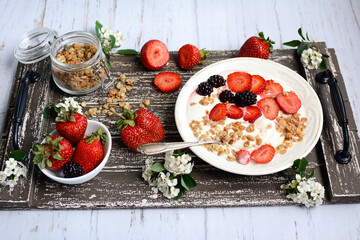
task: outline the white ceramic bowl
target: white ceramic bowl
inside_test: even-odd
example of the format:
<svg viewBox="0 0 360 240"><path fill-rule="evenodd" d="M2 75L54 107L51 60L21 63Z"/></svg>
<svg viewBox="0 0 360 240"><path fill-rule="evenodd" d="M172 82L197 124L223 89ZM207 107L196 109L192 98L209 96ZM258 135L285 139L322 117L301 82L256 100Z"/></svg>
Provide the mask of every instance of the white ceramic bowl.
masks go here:
<svg viewBox="0 0 360 240"><path fill-rule="evenodd" d="M108 160L110 154L112 143L111 135L109 131L104 124L101 123L97 121L92 120L88 120L88 125L86 131L85 136L89 135L93 132L101 128L102 132L106 133L108 140L103 147L104 147L104 158L100 164L93 170L85 175L73 178L64 178L64 174L63 176L62 170L51 170L46 168L42 169L40 164L38 164L38 166L43 173L48 177L55 181L65 184L80 184L88 181L95 177L102 169L104 167ZM55 130L50 133L50 135L55 135L59 133Z"/></svg>
<svg viewBox="0 0 360 240"><path fill-rule="evenodd" d="M244 71L253 74L259 75L267 79L273 79L284 87L284 90L294 90L302 101L302 109L308 119L304 140L296 143L294 147L289 149L285 155L276 154L274 159L270 162L266 164L258 164L252 161L248 165L243 165L236 162L228 161L222 157L217 156L215 152L210 152L202 146L190 148L194 153L202 159L212 165L220 169L237 174L248 175L265 175L281 171L291 166L294 160L304 157L312 150L318 141L322 130L323 120L323 113L321 105L316 93L306 80L297 73L290 69L278 63L268 60L253 58L234 58L217 62L204 68L191 77L181 90L176 103L175 110L175 117L177 128L182 138L186 142L193 142L197 140L189 126L191 118L189 117L194 111L201 114L205 107L199 107L202 109L190 110L190 97L194 94L198 84L205 81L211 76L217 74L223 75L226 78L228 74L236 71ZM207 106L211 110L212 104Z"/></svg>

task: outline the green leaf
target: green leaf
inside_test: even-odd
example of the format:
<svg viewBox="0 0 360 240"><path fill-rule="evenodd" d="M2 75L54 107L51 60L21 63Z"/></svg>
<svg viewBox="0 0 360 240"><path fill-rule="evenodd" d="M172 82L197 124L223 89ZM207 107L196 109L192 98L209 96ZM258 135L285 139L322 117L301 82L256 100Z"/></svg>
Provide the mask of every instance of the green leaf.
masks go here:
<svg viewBox="0 0 360 240"><path fill-rule="evenodd" d="M151 169L153 172L161 172L165 170L165 169L162 163L158 162L154 164L153 165Z"/></svg>
<svg viewBox="0 0 360 240"><path fill-rule="evenodd" d="M60 113L61 108L54 106L54 109L56 113Z"/></svg>
<svg viewBox="0 0 360 240"><path fill-rule="evenodd" d="M300 163L300 159L298 159L294 161L293 164L292 168L295 172L299 167Z"/></svg>
<svg viewBox="0 0 360 240"><path fill-rule="evenodd" d="M182 186L188 191L190 191L190 187L187 186L187 182L185 180L183 176L180 176L180 178L181 186Z"/></svg>
<svg viewBox="0 0 360 240"><path fill-rule="evenodd" d="M35 155L34 159L33 157L33 162L36 164L40 164L38 163L42 162L43 157L40 155Z"/></svg>
<svg viewBox="0 0 360 240"><path fill-rule="evenodd" d="M300 161L299 167L299 171L300 173L306 170L307 164L308 166L308 160L307 162L306 158L302 158Z"/></svg>
<svg viewBox="0 0 360 240"><path fill-rule="evenodd" d="M324 58L323 57L322 61L319 66L320 69L323 70L327 69L326 62Z"/></svg>
<svg viewBox="0 0 360 240"><path fill-rule="evenodd" d="M50 116L50 107L48 106L46 106L43 111L43 117L45 118L49 118Z"/></svg>
<svg viewBox="0 0 360 240"><path fill-rule="evenodd" d="M182 197L183 190L184 189L180 188L179 194L173 199L176 200L180 199L181 195Z"/></svg>
<svg viewBox="0 0 360 240"><path fill-rule="evenodd" d="M306 38L309 42L310 40L307 32L306 34Z"/></svg>
<svg viewBox="0 0 360 240"><path fill-rule="evenodd" d="M196 186L196 182L190 174L184 174L186 175L182 175L182 177L184 180L186 184L189 188L191 188L195 186Z"/></svg>
<svg viewBox="0 0 360 240"><path fill-rule="evenodd" d="M55 152L53 154L52 152L52 157L55 159L59 160L63 160L62 159L61 155Z"/></svg>
<svg viewBox="0 0 360 240"><path fill-rule="evenodd" d="M314 173L315 169L314 167L309 175L308 173L308 178L310 178L314 176Z"/></svg>
<svg viewBox="0 0 360 240"><path fill-rule="evenodd" d="M111 35L109 36L111 41L110 48L110 49L114 48L116 41L116 39L114 35Z"/></svg>
<svg viewBox="0 0 360 240"><path fill-rule="evenodd" d="M95 23L95 27L99 29L100 30L103 26L100 22L96 21Z"/></svg>
<svg viewBox="0 0 360 240"><path fill-rule="evenodd" d="M44 159L42 159L41 166L42 169L44 169L46 165L46 160Z"/></svg>
<svg viewBox="0 0 360 240"><path fill-rule="evenodd" d="M52 162L49 160L47 160L46 163L48 167L52 167Z"/></svg>
<svg viewBox="0 0 360 240"><path fill-rule="evenodd" d="M107 60L107 64L109 71L111 68L111 64L109 60Z"/></svg>
<svg viewBox="0 0 360 240"><path fill-rule="evenodd" d="M325 54L320 53L322 54L322 57L327 58L331 57L330 56Z"/></svg>
<svg viewBox="0 0 360 240"><path fill-rule="evenodd" d="M140 53L133 49L121 49L117 51L118 54L125 55L136 55Z"/></svg>
<svg viewBox="0 0 360 240"><path fill-rule="evenodd" d="M306 44L302 44L304 45L299 46L297 50L297 54L300 55L301 55L304 50L308 48L308 45Z"/></svg>
<svg viewBox="0 0 360 240"><path fill-rule="evenodd" d="M26 154L24 151L20 150L16 150L12 152L7 155L9 158L13 158L18 161L19 161L25 158Z"/></svg>
<svg viewBox="0 0 360 240"><path fill-rule="evenodd" d="M295 40L291 41L283 43L283 45L290 46L291 47L295 47L300 46L301 42L300 40Z"/></svg>
<svg viewBox="0 0 360 240"><path fill-rule="evenodd" d="M305 40L304 35L303 37L301 26L298 30L298 34L300 35L303 40Z"/></svg>

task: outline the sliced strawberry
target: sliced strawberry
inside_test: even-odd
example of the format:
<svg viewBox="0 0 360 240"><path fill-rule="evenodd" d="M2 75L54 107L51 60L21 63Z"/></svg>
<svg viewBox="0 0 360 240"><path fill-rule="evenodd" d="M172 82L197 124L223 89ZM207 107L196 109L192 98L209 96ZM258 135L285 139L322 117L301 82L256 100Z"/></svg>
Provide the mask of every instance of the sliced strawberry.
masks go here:
<svg viewBox="0 0 360 240"><path fill-rule="evenodd" d="M258 149L254 150L251 154L251 159L258 163L267 163L271 161L274 157L275 153L275 149L272 145L267 144L260 146Z"/></svg>
<svg viewBox="0 0 360 240"><path fill-rule="evenodd" d="M178 54L178 58L179 64L181 68L187 70L191 69L201 62L207 58L208 54L204 49L200 50L195 46L190 44L186 44L179 49Z"/></svg>
<svg viewBox="0 0 360 240"><path fill-rule="evenodd" d="M158 70L165 66L168 62L170 58L170 56L167 48L165 44L162 42L158 40L150 40L143 46L140 53L140 57L141 61L144 66L145 67L150 70Z"/></svg>
<svg viewBox="0 0 360 240"><path fill-rule="evenodd" d="M209 114L209 118L213 121L218 121L224 118L225 118L227 112L227 108L226 104L222 103L217 103L210 112Z"/></svg>
<svg viewBox="0 0 360 240"><path fill-rule="evenodd" d="M226 116L232 119L239 119L243 117L243 113L242 109L234 105L230 105L227 109Z"/></svg>
<svg viewBox="0 0 360 240"><path fill-rule="evenodd" d="M251 122L249 123L254 123L256 119L257 119L262 115L260 109L256 106L249 106L245 108L244 113L243 119L246 121Z"/></svg>
<svg viewBox="0 0 360 240"><path fill-rule="evenodd" d="M283 88L279 83L275 82L272 80L267 80L265 83L265 88L260 94L260 96L265 98L266 97L271 97L275 98L280 92L283 92Z"/></svg>
<svg viewBox="0 0 360 240"><path fill-rule="evenodd" d="M298 97L294 92L282 92L277 95L276 100L280 107L282 111L286 112L284 113L292 114L296 113L300 108L302 104L301 105L301 101Z"/></svg>
<svg viewBox="0 0 360 240"><path fill-rule="evenodd" d="M280 109L275 99L270 97L267 97L262 99L257 102L257 105L260 109L262 113L266 118L270 120L274 120L278 115Z"/></svg>
<svg viewBox="0 0 360 240"><path fill-rule="evenodd" d="M259 94L264 90L266 85L265 84L265 79L262 77L258 75L252 75L252 82L250 91L254 93L255 94Z"/></svg>
<svg viewBox="0 0 360 240"><path fill-rule="evenodd" d="M250 90L252 81L252 79L251 75L245 72L236 72L229 74L227 78L227 82L229 89L236 93L238 92Z"/></svg>
<svg viewBox="0 0 360 240"><path fill-rule="evenodd" d="M250 161L250 153L245 149L241 149L237 154L237 162L244 165L248 164Z"/></svg>
<svg viewBox="0 0 360 240"><path fill-rule="evenodd" d="M179 75L175 73L169 72L161 72L156 75L154 79L154 84L163 92L171 92L175 91L179 89L181 85L181 79Z"/></svg>

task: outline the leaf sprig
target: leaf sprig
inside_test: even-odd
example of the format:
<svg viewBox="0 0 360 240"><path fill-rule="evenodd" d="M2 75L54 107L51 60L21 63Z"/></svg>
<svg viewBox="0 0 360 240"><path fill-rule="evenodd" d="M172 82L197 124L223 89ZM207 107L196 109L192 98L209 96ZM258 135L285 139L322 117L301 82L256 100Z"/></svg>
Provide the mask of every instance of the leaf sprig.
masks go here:
<svg viewBox="0 0 360 240"><path fill-rule="evenodd" d="M292 47L297 47L297 54L301 56L304 50L311 48L312 49L318 51L317 43L314 41L310 40L308 33L307 31L304 37L301 26L298 30L298 33L301 38L300 40L294 40L287 42L283 43L284 45ZM326 63L325 59L328 58L329 58L329 56L323 53L320 53L321 55L322 60L319 66L319 68L323 70L326 69Z"/></svg>

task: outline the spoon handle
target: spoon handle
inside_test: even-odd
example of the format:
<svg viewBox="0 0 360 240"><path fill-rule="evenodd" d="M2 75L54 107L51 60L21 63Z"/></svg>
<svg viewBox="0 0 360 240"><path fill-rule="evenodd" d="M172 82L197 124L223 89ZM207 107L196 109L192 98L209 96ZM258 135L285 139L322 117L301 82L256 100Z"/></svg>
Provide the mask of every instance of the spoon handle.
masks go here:
<svg viewBox="0 0 360 240"><path fill-rule="evenodd" d="M152 155L169 151L174 150L181 149L189 147L197 146L207 144L213 144L220 143L220 141L216 140L208 140L210 141L196 142L181 142L161 143L149 143L141 145L137 148L137 151L143 154L150 155Z"/></svg>

